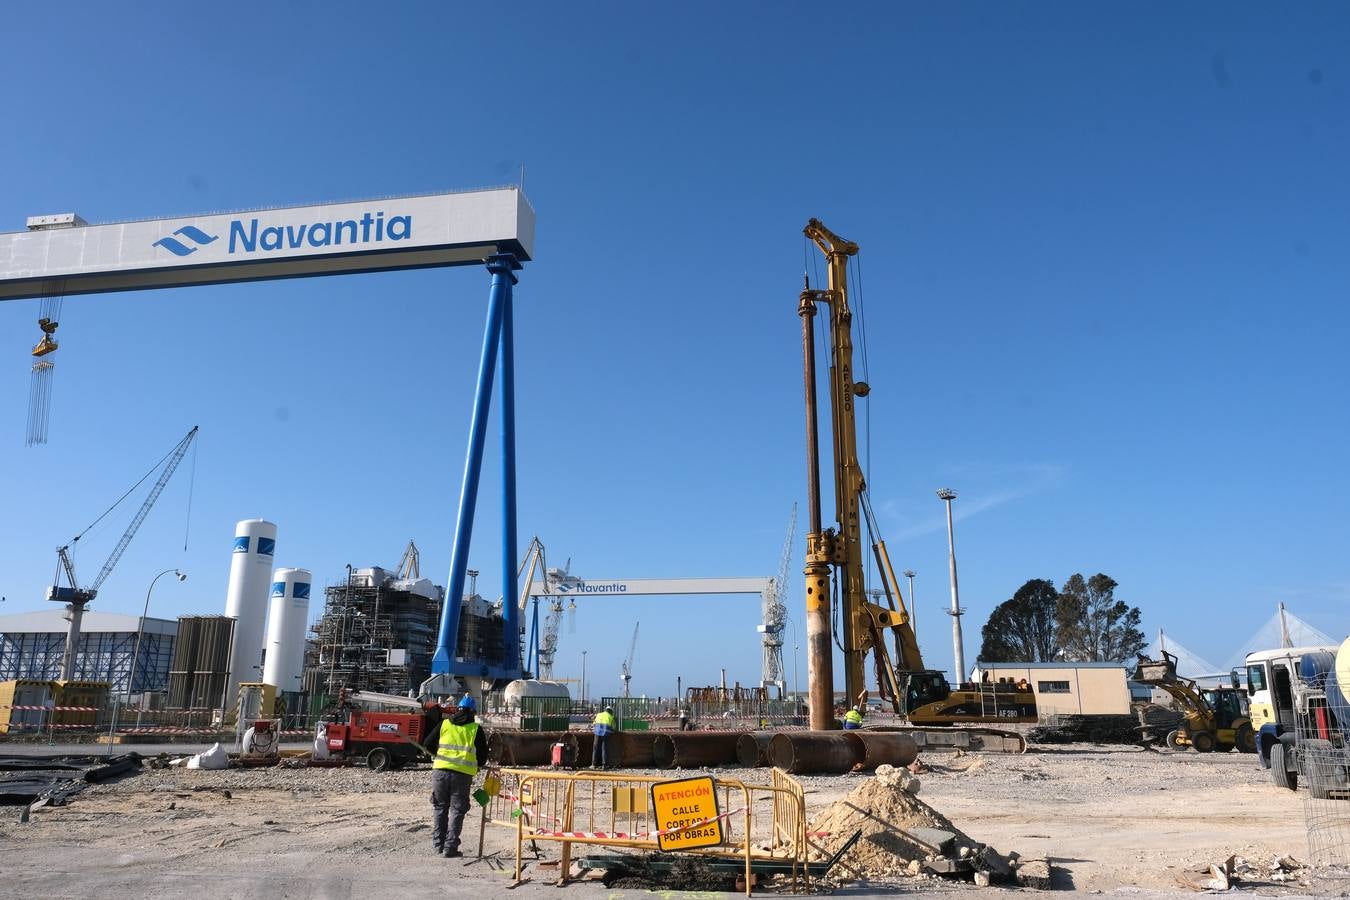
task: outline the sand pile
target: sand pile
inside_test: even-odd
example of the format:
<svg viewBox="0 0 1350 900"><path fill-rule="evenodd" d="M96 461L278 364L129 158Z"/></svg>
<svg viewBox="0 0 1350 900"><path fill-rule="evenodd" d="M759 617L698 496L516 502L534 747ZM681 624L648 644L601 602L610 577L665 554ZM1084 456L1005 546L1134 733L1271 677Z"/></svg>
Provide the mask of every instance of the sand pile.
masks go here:
<svg viewBox="0 0 1350 900"><path fill-rule="evenodd" d="M956 857L962 847L974 849L981 846L958 829L947 819L912 793L917 790L917 780L905 772L884 766L878 769L876 777L868 779L846 797L826 808L809 827L809 832L828 832L828 836L811 839L823 851L821 858L834 852L856 831L862 830L860 841L841 859L841 863L866 878L906 874L910 862L937 855L935 848L924 840L933 837L920 829L940 829L956 836L948 854Z"/></svg>

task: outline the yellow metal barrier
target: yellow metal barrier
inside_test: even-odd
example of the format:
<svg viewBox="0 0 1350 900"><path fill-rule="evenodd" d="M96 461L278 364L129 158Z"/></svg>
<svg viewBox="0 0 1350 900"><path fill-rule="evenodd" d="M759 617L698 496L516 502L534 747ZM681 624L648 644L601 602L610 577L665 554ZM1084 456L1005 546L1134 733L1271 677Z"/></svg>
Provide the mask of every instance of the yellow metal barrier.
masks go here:
<svg viewBox="0 0 1350 900"><path fill-rule="evenodd" d="M559 884L567 882L573 845L598 845L645 851L659 851L660 826L651 803L652 786L683 778L584 772L565 772L507 768L490 771L501 783L485 811L491 823L516 830L516 882L521 880L525 842L554 841L561 843ZM784 771L774 768L769 785L757 785L729 779L712 779L720 800L718 818L723 824L721 845L683 852L717 858L743 860L746 896L752 892L751 864L757 859L791 864L793 891L800 883L809 886L809 873L806 867L808 848L804 794L801 784ZM686 823L668 833L685 832L709 823Z"/></svg>

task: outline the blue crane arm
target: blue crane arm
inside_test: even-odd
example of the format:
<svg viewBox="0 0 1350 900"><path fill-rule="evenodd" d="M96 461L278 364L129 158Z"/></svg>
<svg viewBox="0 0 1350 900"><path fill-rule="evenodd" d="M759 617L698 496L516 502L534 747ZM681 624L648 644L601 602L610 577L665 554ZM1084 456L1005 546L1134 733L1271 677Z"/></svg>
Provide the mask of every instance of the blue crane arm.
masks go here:
<svg viewBox="0 0 1350 900"><path fill-rule="evenodd" d="M114 568L186 453L198 431L198 426L194 426L172 451L161 475L151 489L147 497L113 550L89 589L91 593L96 592Z"/></svg>

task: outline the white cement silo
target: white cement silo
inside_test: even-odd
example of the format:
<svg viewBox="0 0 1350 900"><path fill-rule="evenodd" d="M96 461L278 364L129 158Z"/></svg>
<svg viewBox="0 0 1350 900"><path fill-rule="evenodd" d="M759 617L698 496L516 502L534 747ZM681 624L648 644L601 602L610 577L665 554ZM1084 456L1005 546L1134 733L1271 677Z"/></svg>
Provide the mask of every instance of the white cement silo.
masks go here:
<svg viewBox="0 0 1350 900"><path fill-rule="evenodd" d="M238 683L262 681L261 658L268 599L274 560L277 529L275 524L261 519L240 521L236 527L225 610L225 615L235 619L230 664L230 676L225 701L227 708L236 704Z"/></svg>
<svg viewBox="0 0 1350 900"><path fill-rule="evenodd" d="M310 570L294 568L276 569L272 579L263 681L276 687L279 692L297 692L301 690L303 660L312 576Z"/></svg>

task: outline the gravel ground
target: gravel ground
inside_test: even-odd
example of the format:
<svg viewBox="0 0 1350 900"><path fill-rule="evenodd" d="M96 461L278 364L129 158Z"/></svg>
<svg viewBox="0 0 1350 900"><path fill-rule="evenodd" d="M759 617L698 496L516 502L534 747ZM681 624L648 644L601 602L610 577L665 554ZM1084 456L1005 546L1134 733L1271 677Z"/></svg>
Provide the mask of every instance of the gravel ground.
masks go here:
<svg viewBox="0 0 1350 900"><path fill-rule="evenodd" d="M23 874L0 879L0 896L90 897L131 895L146 900L195 894L240 897L363 897L388 891L404 895L423 887L456 897L498 896L509 883L513 836L507 829L488 827L488 861L470 862L434 859L429 852L429 769L376 773L361 769L261 769L214 771L162 769L87 789L66 807L36 811L26 825L0 809L0 872ZM1235 854L1259 863L1306 852L1302 797L1273 787L1251 756L1062 745L1018 756L927 754L920 796L974 839L1029 858L1051 856L1059 870L1058 887L1083 893L1128 892L1134 897L1180 893L1178 877ZM852 791L866 776L802 776L810 816ZM856 894L974 891L972 886L902 878L862 885L839 885L835 893ZM1265 895L1340 895L1350 884L1320 874L1306 885L1270 883L1240 890ZM526 873L534 880L512 894L552 893L541 885L557 876L535 865ZM609 891L591 883L568 889L587 896L641 896L637 892ZM764 784L766 773L727 768L712 774ZM478 829L465 826L465 847L475 849ZM556 857L557 845L544 844L545 854Z"/></svg>

